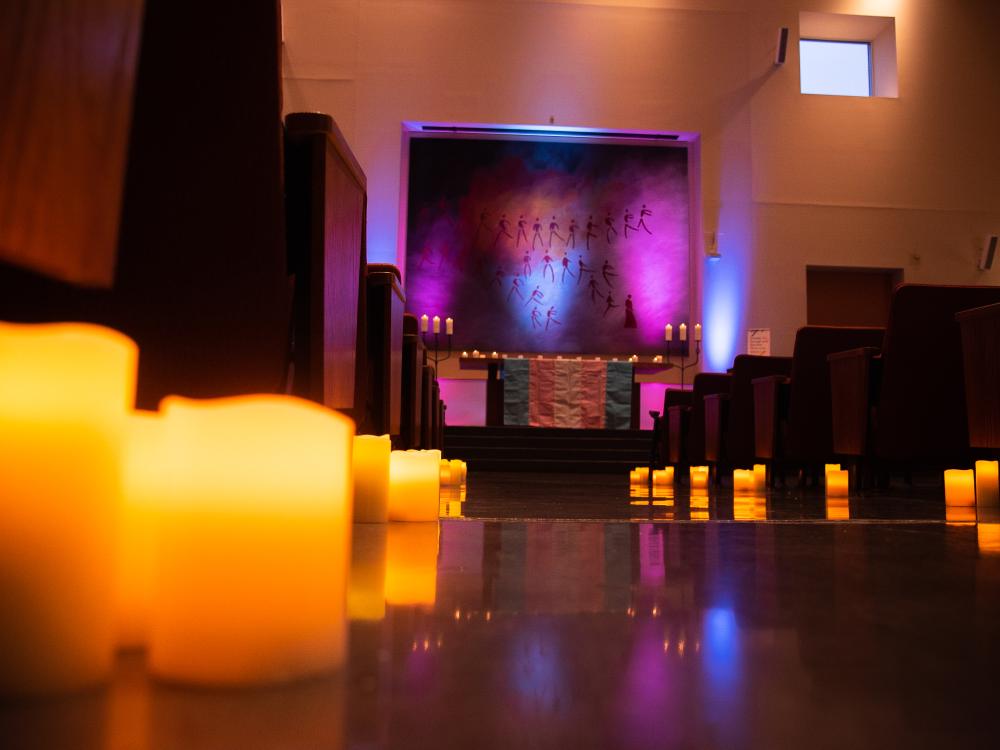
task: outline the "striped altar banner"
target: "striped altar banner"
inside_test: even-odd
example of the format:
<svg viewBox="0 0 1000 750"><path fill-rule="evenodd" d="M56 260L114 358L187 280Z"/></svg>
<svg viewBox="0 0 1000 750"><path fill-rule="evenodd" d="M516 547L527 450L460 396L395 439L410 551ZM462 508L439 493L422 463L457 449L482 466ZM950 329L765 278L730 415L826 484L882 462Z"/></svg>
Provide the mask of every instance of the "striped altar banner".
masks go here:
<svg viewBox="0 0 1000 750"><path fill-rule="evenodd" d="M630 363L593 360L543 359L504 359L504 424L521 426L628 429L631 425L632 367Z"/></svg>

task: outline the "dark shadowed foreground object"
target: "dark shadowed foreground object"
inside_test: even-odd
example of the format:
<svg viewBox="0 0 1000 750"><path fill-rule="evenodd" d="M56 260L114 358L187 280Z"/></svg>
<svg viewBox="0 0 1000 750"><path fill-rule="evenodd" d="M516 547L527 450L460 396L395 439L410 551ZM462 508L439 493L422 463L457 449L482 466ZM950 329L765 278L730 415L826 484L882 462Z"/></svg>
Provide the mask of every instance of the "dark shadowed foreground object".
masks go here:
<svg viewBox="0 0 1000 750"><path fill-rule="evenodd" d="M985 449L992 453L1000 448L1000 303L961 312L956 315L961 331L970 447L974 449Z"/></svg>

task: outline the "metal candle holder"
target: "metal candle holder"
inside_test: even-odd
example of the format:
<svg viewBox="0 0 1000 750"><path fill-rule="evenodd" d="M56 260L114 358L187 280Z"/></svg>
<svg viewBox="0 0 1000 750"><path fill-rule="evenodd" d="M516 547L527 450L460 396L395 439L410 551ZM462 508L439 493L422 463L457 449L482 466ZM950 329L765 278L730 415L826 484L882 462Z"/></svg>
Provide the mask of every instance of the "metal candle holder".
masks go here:
<svg viewBox="0 0 1000 750"><path fill-rule="evenodd" d="M445 354L441 356L440 341L441 333L436 333L432 334L434 339L432 350L428 346L427 341L428 333L424 330L421 334L424 346L428 351L428 358L433 361L436 370L439 362L448 360L452 355L452 334L446 334L447 340L447 349ZM433 351L433 354L429 353Z"/></svg>
<svg viewBox="0 0 1000 750"><path fill-rule="evenodd" d="M691 367L696 367L700 360L701 339L694 340L694 357L692 361L686 361L685 357L681 357L676 361L672 361L671 354L671 349L674 342L671 340L666 342L666 360L665 362L668 367L675 367L679 368L681 373L680 383L682 390L684 387L686 370ZM682 344L687 342L677 342Z"/></svg>

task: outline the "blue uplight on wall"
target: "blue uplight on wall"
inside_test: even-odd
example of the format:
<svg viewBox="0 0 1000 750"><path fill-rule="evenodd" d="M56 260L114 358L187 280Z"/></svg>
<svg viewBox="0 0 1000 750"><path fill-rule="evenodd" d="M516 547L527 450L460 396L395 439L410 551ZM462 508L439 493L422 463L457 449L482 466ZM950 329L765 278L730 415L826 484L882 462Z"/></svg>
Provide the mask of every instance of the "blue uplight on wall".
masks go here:
<svg viewBox="0 0 1000 750"><path fill-rule="evenodd" d="M724 261L706 262L704 268L703 298L704 346L707 371L724 371L731 366L737 351L745 304L745 275L742 271L742 264L734 254L728 252Z"/></svg>

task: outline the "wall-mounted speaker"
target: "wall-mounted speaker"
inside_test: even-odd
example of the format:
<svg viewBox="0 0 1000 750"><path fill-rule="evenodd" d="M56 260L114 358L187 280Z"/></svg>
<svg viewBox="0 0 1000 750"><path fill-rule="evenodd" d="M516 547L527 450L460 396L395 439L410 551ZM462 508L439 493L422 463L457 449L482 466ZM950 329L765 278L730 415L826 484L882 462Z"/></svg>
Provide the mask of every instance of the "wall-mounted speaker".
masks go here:
<svg viewBox="0 0 1000 750"><path fill-rule="evenodd" d="M996 255L998 247L998 235L994 234L987 237L981 252L978 266L980 270L988 270L992 268Z"/></svg>
<svg viewBox="0 0 1000 750"><path fill-rule="evenodd" d="M789 27L780 27L778 32L777 45L775 57L775 65L781 65L785 63L787 53L789 34Z"/></svg>

